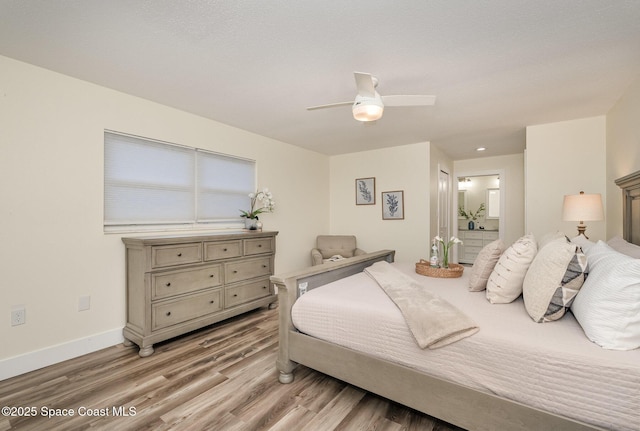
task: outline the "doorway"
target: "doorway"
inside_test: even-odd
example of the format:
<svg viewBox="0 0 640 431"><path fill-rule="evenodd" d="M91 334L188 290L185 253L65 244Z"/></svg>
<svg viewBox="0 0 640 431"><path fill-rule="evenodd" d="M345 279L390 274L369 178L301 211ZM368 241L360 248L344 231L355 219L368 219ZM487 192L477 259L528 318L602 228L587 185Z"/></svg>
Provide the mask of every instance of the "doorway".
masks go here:
<svg viewBox="0 0 640 431"><path fill-rule="evenodd" d="M455 177L456 184L453 207L456 214L453 218L453 228L456 235L464 243L457 248L457 262L465 264L472 264L477 256L484 246L499 238L504 238L505 220L505 183L504 171L499 170L495 171L471 172L456 172Z"/></svg>

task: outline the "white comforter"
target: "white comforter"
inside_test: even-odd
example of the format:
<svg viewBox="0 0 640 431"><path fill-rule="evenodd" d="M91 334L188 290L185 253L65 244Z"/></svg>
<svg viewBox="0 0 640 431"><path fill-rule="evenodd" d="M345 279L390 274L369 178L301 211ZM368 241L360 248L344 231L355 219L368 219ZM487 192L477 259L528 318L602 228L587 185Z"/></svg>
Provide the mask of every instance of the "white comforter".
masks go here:
<svg viewBox="0 0 640 431"><path fill-rule="evenodd" d="M491 305L485 298L484 292L468 293L468 271L459 279L442 279L425 277L415 273L413 264L393 264L429 290L455 305L477 323L481 330L477 334L440 349L424 350L417 345L399 310L375 282L363 273L311 290L297 301L292 310L293 324L302 332L350 348L421 370L432 375L608 429L634 431L640 430L640 350L626 351L605 350L589 341L570 312L558 322L536 323L527 315L521 298L510 304Z"/></svg>

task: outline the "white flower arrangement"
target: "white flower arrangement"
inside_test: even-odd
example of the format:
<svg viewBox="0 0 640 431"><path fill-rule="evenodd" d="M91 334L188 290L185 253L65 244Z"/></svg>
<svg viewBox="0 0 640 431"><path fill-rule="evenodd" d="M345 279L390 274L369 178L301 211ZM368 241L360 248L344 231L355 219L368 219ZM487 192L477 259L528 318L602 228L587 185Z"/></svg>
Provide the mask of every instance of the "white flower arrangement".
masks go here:
<svg viewBox="0 0 640 431"><path fill-rule="evenodd" d="M251 200L249 211L240 210L241 214L241 217L249 219L259 219L259 215L263 213L273 212L275 208L275 202L273 199L272 193L266 188L263 189L248 195Z"/></svg>
<svg viewBox="0 0 640 431"><path fill-rule="evenodd" d="M459 238L452 236L447 243L444 239L439 236L435 236L433 240L442 244L443 254L443 258L442 265L445 269L449 267L449 258L448 254L451 246L455 244L464 244Z"/></svg>

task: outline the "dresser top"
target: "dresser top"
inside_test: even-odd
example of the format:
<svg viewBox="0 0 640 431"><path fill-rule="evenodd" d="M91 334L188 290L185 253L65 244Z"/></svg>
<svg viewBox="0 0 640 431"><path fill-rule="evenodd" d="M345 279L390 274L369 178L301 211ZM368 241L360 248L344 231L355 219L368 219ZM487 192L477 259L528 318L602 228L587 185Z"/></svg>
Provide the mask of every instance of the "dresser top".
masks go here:
<svg viewBox="0 0 640 431"><path fill-rule="evenodd" d="M173 244L187 242L212 241L239 239L246 239L277 236L278 231L270 231L234 230L232 231L200 232L196 233L179 233L164 235L159 235L127 237L123 237L122 240L126 245L152 245Z"/></svg>

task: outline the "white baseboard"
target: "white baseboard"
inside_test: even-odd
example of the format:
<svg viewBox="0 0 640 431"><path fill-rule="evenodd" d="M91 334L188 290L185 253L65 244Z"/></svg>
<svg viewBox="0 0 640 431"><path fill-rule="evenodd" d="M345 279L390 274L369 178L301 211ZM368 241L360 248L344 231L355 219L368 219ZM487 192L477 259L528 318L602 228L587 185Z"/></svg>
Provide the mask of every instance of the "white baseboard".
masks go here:
<svg viewBox="0 0 640 431"><path fill-rule="evenodd" d="M0 360L0 381L22 374L32 371L105 348L110 347L123 342L122 328L118 328L106 332L79 339L16 356Z"/></svg>

